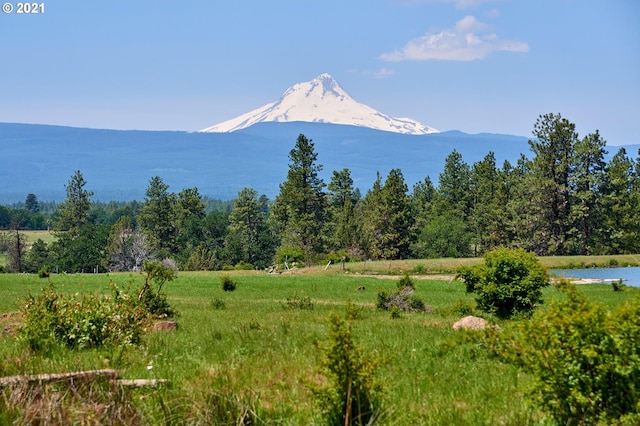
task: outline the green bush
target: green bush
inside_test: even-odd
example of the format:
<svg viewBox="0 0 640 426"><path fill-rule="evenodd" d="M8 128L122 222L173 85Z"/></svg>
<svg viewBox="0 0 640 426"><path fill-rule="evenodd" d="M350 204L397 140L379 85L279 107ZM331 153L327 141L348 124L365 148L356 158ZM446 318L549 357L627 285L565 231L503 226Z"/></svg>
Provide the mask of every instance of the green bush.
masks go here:
<svg viewBox="0 0 640 426"><path fill-rule="evenodd" d="M38 274L39 278L49 278L50 276L50 271L48 266L44 266L39 269Z"/></svg>
<svg viewBox="0 0 640 426"><path fill-rule="evenodd" d="M221 284L223 291L228 292L230 292L235 291L237 286L235 281L230 277L227 275L223 275L221 278Z"/></svg>
<svg viewBox="0 0 640 426"><path fill-rule="evenodd" d="M538 304L542 303L542 289L549 285L549 277L547 271L533 254L521 249L516 250L500 248L485 254L484 263L470 267L466 266L458 268L456 278L464 281L467 293L475 293L478 306L483 311L494 313L501 318L508 318L518 314L530 315Z"/></svg>
<svg viewBox="0 0 640 426"><path fill-rule="evenodd" d="M158 261L149 261L145 260L143 266L142 272L145 276L145 281L138 295L138 300L146 309L152 315L158 317L171 317L177 314L169 304L166 295L162 290L165 283L173 280L177 277L175 266L172 261L168 260Z"/></svg>
<svg viewBox="0 0 640 426"><path fill-rule="evenodd" d="M308 296L299 296L295 293L293 297L288 297L285 303L283 303L283 308L294 309L303 309L301 310L310 309L308 310L314 309L314 304Z"/></svg>
<svg viewBox="0 0 640 426"><path fill-rule="evenodd" d="M380 387L374 383L373 378L378 361L365 354L365 351L358 347L353 340L351 322L340 316L334 314L330 321L329 342L327 346L321 348L324 354L320 373L327 378L327 384L323 386L313 386L312 389L327 425L365 425L374 424L379 416L379 399Z"/></svg>
<svg viewBox="0 0 640 426"><path fill-rule="evenodd" d="M414 311L428 311L432 309L425 304L422 299L414 295L414 291L412 287L406 286L394 292L391 292L383 290L378 290L377 295L376 307L381 310Z"/></svg>
<svg viewBox="0 0 640 426"><path fill-rule="evenodd" d="M617 292L619 291L623 291L626 287L626 285L621 278L620 280L613 281L611 282L613 290Z"/></svg>
<svg viewBox="0 0 640 426"><path fill-rule="evenodd" d="M640 296L636 296L612 312L607 312L601 304L591 302L572 285L563 283L557 287L566 295L566 300L553 302L548 311L536 313L531 321L523 322L513 332L494 336L494 349L506 359L522 367L537 379L531 394L537 403L559 423L564 425L619 424L636 424L640 418L640 328Z"/></svg>
<svg viewBox="0 0 640 426"><path fill-rule="evenodd" d="M241 261L233 268L236 270L253 270L255 269L253 265L252 264L245 261Z"/></svg>
<svg viewBox="0 0 640 426"><path fill-rule="evenodd" d="M37 298L30 293L21 306L21 311L24 318L24 326L19 329L19 335L29 346L32 350L45 351L59 344L70 348L81 349L112 345L139 344L148 316L146 310L127 294L121 291L112 283L112 295L92 294L62 294L50 283Z"/></svg>
<svg viewBox="0 0 640 426"><path fill-rule="evenodd" d="M415 286L414 282L410 276L408 272L405 272L400 280L399 279L397 283L397 287L400 291L401 290L406 287L415 290Z"/></svg>
<svg viewBox="0 0 640 426"><path fill-rule="evenodd" d="M425 265L423 264L417 264L413 266L411 272L417 274L423 274L427 272L427 269Z"/></svg>
<svg viewBox="0 0 640 426"><path fill-rule="evenodd" d="M211 307L214 309L218 310L225 309L226 307L226 305L224 301L218 298L215 298L211 300Z"/></svg>
<svg viewBox="0 0 640 426"><path fill-rule="evenodd" d="M279 264L283 264L287 262L290 268L293 262L300 263L305 260L305 256L302 248L293 246L286 246L279 248L276 254L276 262Z"/></svg>

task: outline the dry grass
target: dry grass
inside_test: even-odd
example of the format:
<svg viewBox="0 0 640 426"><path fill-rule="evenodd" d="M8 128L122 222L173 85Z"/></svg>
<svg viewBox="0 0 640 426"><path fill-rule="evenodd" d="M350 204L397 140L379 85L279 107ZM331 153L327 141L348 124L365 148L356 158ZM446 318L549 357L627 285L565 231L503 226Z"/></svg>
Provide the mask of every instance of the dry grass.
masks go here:
<svg viewBox="0 0 640 426"><path fill-rule="evenodd" d="M0 393L0 412L4 417L0 417L0 423L13 423L18 420L22 424L44 424L53 426L74 424L93 425L132 425L145 424L143 417L134 404L131 392L123 387L115 385L110 380L92 379L94 380L69 380L59 383L38 383L34 384L23 382L12 385L10 391Z"/></svg>
<svg viewBox="0 0 640 426"><path fill-rule="evenodd" d="M56 238L52 231L44 230L24 230L26 231L19 231L26 236L29 244L32 244L39 239L42 239L47 245L56 240Z"/></svg>

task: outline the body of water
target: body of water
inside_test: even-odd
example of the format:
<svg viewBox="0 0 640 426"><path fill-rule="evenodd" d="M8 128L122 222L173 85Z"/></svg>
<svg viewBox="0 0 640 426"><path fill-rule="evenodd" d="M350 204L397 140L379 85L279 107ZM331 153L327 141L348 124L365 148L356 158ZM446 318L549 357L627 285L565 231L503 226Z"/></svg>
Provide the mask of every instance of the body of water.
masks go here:
<svg viewBox="0 0 640 426"><path fill-rule="evenodd" d="M595 268L581 269L555 270L550 270L550 274L554 274L559 277L564 276L568 278L607 280L613 280L622 279L624 283L629 286L640 287L640 267L621 267L619 268Z"/></svg>

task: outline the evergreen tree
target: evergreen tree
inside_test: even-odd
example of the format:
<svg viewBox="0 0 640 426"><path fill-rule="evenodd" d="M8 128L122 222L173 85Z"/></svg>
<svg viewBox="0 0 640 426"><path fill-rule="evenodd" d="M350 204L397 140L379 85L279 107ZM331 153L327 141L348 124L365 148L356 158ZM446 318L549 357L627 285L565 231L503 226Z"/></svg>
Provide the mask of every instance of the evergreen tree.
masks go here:
<svg viewBox="0 0 640 426"><path fill-rule="evenodd" d="M603 230L601 226L606 214L603 210L600 196L605 177L605 170L606 164L604 160L606 143L597 132L587 135L576 143L574 153L575 167L571 182L573 196L572 207L572 220L575 224L577 233L575 238L577 247L575 251L583 255L592 254L592 249Z"/></svg>
<svg viewBox="0 0 640 426"><path fill-rule="evenodd" d="M175 211L177 236L176 241L176 250L188 256L188 252L199 244L202 239L202 222L206 216L205 211L205 206L201 196L197 188L188 188L183 190L177 195Z"/></svg>
<svg viewBox="0 0 640 426"><path fill-rule="evenodd" d="M75 235L69 232L61 233L56 241L52 242L49 247L51 254L58 269L70 273L86 273L96 271L103 272L108 269L109 261L109 257L107 249L109 238L109 227L104 225L96 226L92 224L86 224L78 229L78 233Z"/></svg>
<svg viewBox="0 0 640 426"><path fill-rule="evenodd" d="M226 239L227 254L230 258L234 265L243 260L260 269L266 267L272 260L275 253L275 244L273 236L267 223L266 202L264 198L259 199L257 191L250 188L243 188L234 202L234 206L229 218L228 233Z"/></svg>
<svg viewBox="0 0 640 426"><path fill-rule="evenodd" d="M176 223L176 196L168 191L169 186L164 183L160 177L157 176L152 178L146 191L146 195L145 200L140 210L138 221L141 229L146 236L150 244L152 249L159 253L160 257L166 257L176 253L177 244L176 243L177 230Z"/></svg>
<svg viewBox="0 0 640 426"><path fill-rule="evenodd" d="M548 240L539 237L545 232L540 229L543 225L539 219L543 211L542 207L534 202L537 191L532 172L532 162L522 153L514 167L503 168L501 174L504 183L501 192L501 197L506 200L505 206L506 226L505 232L507 236L506 241L503 245L526 250L541 255L548 252Z"/></svg>
<svg viewBox="0 0 640 426"><path fill-rule="evenodd" d="M547 114L538 118L534 126L533 135L535 139L529 140L529 144L535 156L532 163L533 183L536 189L534 202L537 206L538 214L537 221L541 232L537 235L535 239L548 241L547 254L560 255L570 254L571 244L570 238L574 231L571 213L571 201L570 182L573 172L573 153L578 137L575 131L575 125L559 115Z"/></svg>
<svg viewBox="0 0 640 426"><path fill-rule="evenodd" d="M474 255L476 256L500 245L502 236L500 231L503 227L501 207L499 197L500 181L495 159L495 154L491 151L483 160L475 163L471 170L471 181L470 188L472 199L472 205L469 220L474 242Z"/></svg>
<svg viewBox="0 0 640 426"><path fill-rule="evenodd" d="M438 215L449 215L458 217L465 220L469 217L472 201L470 189L471 178L469 165L463 161L462 155L455 150L450 153L445 160L443 171L439 176L439 181L435 205L435 213Z"/></svg>
<svg viewBox="0 0 640 426"><path fill-rule="evenodd" d="M408 258L410 254L409 249L411 242L411 232L413 224L413 220L409 198L407 194L408 189L400 169L392 169L389 174L381 191L382 210L382 218L387 227L381 230L380 251L384 259L397 259Z"/></svg>
<svg viewBox="0 0 640 426"><path fill-rule="evenodd" d="M356 244L357 224L355 217L355 205L358 200L357 195L353 187L353 180L351 176L350 170L345 168L341 171L334 171L332 178L328 186L328 195L329 213L330 219L328 220L329 228L329 235L331 235L331 245L336 249L341 249L350 248Z"/></svg>
<svg viewBox="0 0 640 426"><path fill-rule="evenodd" d="M325 243L322 231L325 224L326 198L323 189L325 185L319 175L323 165L316 164L317 158L313 141L300 134L297 139L295 146L289 153L289 169L286 181L280 185L280 192L276 199L273 211L278 223L283 246L299 247L303 251L307 260L324 250Z"/></svg>
<svg viewBox="0 0 640 426"><path fill-rule="evenodd" d="M412 213L415 222L415 226L419 229L426 225L431 215L436 192L436 190L429 176L422 181L417 183L413 186L413 190L409 198L413 213Z"/></svg>
<svg viewBox="0 0 640 426"><path fill-rule="evenodd" d="M633 203L633 192L637 182L634 170L634 161L628 157L625 148L620 148L607 164L603 189L603 206L606 213L604 217L605 231L601 242L602 246L600 250L607 253L637 253L640 249L640 234L638 230L638 206Z"/></svg>
<svg viewBox="0 0 640 426"><path fill-rule="evenodd" d="M34 214L39 212L40 210L37 198L35 194L31 193L29 194L28 194L25 200L25 208L29 213Z"/></svg>
<svg viewBox="0 0 640 426"><path fill-rule="evenodd" d="M379 248L382 243L382 237L385 224L382 212L382 182L380 174L377 172L376 179L371 189L367 191L364 197L357 207L356 216L361 224L361 231L358 240L358 245L368 258L377 259L381 258L382 254Z"/></svg>
<svg viewBox="0 0 640 426"><path fill-rule="evenodd" d="M400 169L392 169L389 174L383 186L379 174L372 190L368 192L362 203L360 216L363 223L362 231L363 237L361 241L362 247L369 256L375 259L396 259L409 257L413 222L409 198L407 194L408 189Z"/></svg>
<svg viewBox="0 0 640 426"><path fill-rule="evenodd" d="M26 255L24 271L30 273L35 273L43 269L49 269L51 266L51 261L47 244L42 239L38 238L32 245Z"/></svg>
<svg viewBox="0 0 640 426"><path fill-rule="evenodd" d="M81 227L89 222L89 213L92 203L90 199L94 194L90 191L84 189L86 182L81 172L78 170L71 178L68 184L65 186L67 195L65 200L58 208L58 217L56 225L56 229L60 231L70 231L73 235L77 235L80 227Z"/></svg>

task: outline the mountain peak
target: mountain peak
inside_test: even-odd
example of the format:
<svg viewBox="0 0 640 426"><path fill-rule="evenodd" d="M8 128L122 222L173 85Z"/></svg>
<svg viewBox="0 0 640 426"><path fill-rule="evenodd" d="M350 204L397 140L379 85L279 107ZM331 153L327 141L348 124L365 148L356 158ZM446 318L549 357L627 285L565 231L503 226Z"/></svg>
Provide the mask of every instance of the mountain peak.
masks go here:
<svg viewBox="0 0 640 426"><path fill-rule="evenodd" d="M330 74L324 73L310 81L295 84L286 90L278 100L235 118L201 130L201 132L214 132L223 133L243 129L260 122L292 122L296 121L340 124L357 126L398 133L411 134L425 134L438 132L437 130L408 118L397 118L391 117L356 101L348 94Z"/></svg>

